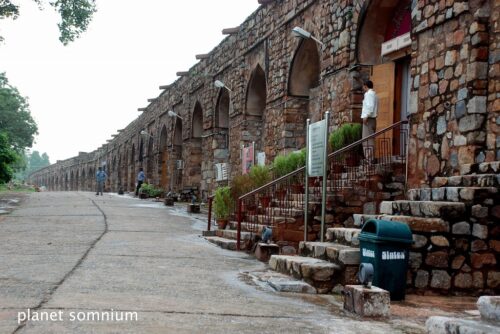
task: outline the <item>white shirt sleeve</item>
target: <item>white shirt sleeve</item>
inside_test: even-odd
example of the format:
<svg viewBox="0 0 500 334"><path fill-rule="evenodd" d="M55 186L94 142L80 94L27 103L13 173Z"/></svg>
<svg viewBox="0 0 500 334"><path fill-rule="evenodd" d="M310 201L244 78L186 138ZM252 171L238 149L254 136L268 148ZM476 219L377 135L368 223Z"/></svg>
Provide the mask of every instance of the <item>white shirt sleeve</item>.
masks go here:
<svg viewBox="0 0 500 334"><path fill-rule="evenodd" d="M368 90L364 95L362 110L361 117L363 119L370 117L376 117L377 98L375 92L372 90Z"/></svg>

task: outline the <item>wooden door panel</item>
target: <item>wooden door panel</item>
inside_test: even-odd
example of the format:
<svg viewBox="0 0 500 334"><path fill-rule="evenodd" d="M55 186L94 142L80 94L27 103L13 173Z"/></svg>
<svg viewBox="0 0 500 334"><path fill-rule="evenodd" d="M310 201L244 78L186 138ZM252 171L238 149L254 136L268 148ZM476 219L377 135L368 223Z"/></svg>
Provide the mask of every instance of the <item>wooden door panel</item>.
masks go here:
<svg viewBox="0 0 500 334"><path fill-rule="evenodd" d="M376 123L376 132L390 126L394 123L394 103L395 71L395 62L390 62L374 66L373 67L371 79L374 85L374 89L379 99L378 110L378 114ZM376 148L375 155L378 159L383 156L388 156L392 155L392 142L393 134L391 130L384 135L384 139L380 138L376 138Z"/></svg>

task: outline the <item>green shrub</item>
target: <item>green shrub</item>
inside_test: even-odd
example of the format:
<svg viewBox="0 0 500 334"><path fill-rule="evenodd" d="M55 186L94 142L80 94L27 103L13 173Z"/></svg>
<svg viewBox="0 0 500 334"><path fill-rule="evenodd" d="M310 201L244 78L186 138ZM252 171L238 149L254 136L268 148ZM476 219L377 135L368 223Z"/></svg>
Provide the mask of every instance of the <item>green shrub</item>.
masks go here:
<svg viewBox="0 0 500 334"><path fill-rule="evenodd" d="M282 155L277 156L273 162L273 171L275 177L280 177L290 173L301 167L305 165L306 161L306 151L307 150L303 149L298 152L294 152L290 153L286 156Z"/></svg>
<svg viewBox="0 0 500 334"><path fill-rule="evenodd" d="M230 185L232 197L236 200L241 196L249 192L254 188L252 179L251 179L249 174L245 174L243 175L239 175L235 177L231 180L231 185Z"/></svg>
<svg viewBox="0 0 500 334"><path fill-rule="evenodd" d="M362 137L362 125L358 123L346 123L336 130L331 133L329 139L329 143L332 150L335 151L340 149L361 139Z"/></svg>
<svg viewBox="0 0 500 334"><path fill-rule="evenodd" d="M249 174L251 180L254 187L254 188L258 188L270 182L272 178L271 175L269 168L266 166L255 165L251 167Z"/></svg>
<svg viewBox="0 0 500 334"><path fill-rule="evenodd" d="M146 194L148 197L153 198L159 197L160 195L164 193L164 190L160 188L158 188L151 184L145 183L144 183L141 185L140 192Z"/></svg>
<svg viewBox="0 0 500 334"><path fill-rule="evenodd" d="M233 200L231 194L231 189L227 186L223 186L225 187L220 187L216 189L214 199L213 206L215 217L218 219L224 219L222 220L228 219L230 214L233 207Z"/></svg>

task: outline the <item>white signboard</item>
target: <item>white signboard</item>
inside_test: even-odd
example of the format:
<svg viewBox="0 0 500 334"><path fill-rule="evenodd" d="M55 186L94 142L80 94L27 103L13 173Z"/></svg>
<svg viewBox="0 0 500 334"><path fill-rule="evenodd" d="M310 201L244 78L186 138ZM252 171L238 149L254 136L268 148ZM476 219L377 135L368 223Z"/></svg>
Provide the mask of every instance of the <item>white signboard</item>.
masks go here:
<svg viewBox="0 0 500 334"><path fill-rule="evenodd" d="M324 153L326 149L325 145L326 127L326 119L318 122L314 123L309 126L308 137L308 173L310 177L314 177L323 176L324 168Z"/></svg>
<svg viewBox="0 0 500 334"><path fill-rule="evenodd" d="M265 162L266 156L265 152L258 152L257 155L257 164L260 166L265 166Z"/></svg>

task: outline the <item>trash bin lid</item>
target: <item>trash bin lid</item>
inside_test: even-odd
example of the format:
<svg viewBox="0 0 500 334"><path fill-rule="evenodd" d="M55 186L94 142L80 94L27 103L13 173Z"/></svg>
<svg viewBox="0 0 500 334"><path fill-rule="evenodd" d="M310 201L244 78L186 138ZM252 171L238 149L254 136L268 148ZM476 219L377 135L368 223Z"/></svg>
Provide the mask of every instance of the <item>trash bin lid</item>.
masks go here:
<svg viewBox="0 0 500 334"><path fill-rule="evenodd" d="M360 240L375 242L391 242L409 244L413 243L412 233L408 225L405 223L394 221L375 219L369 219L364 225L358 237L359 241Z"/></svg>

